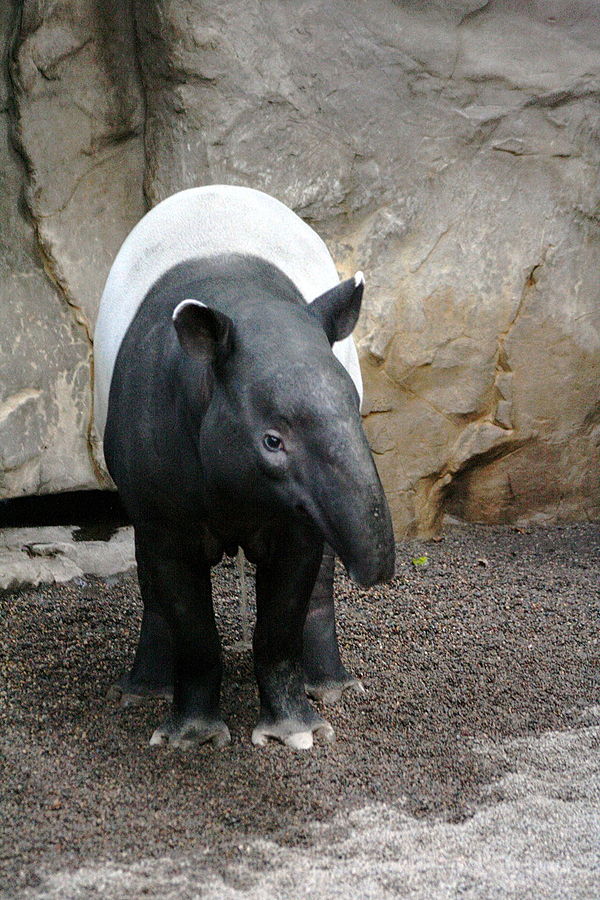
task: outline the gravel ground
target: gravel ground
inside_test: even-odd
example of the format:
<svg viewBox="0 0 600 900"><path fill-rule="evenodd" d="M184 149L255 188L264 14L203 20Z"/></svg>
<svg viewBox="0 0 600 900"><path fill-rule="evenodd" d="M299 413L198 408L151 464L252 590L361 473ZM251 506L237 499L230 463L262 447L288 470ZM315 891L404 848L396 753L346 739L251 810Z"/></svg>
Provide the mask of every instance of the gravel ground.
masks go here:
<svg viewBox="0 0 600 900"><path fill-rule="evenodd" d="M250 651L240 646L237 568L231 560L214 570L214 587L225 658L223 713L232 731L233 743L221 753L204 748L185 753L147 746L150 735L166 708L159 700L121 711L105 696L133 655L140 613L137 584L133 575L84 579L0 596L5 647L0 688L0 740L3 752L1 861L3 897L89 897L266 898L286 896L321 898L565 897L574 900L600 897L600 769L599 738L600 528L592 523L540 529L452 527L436 542L407 541L398 547L396 576L392 584L361 592L338 567L336 589L340 637L347 666L362 677L368 693L349 696L325 713L336 730L337 743L298 753L274 744L257 751L249 742L258 707Z"/></svg>

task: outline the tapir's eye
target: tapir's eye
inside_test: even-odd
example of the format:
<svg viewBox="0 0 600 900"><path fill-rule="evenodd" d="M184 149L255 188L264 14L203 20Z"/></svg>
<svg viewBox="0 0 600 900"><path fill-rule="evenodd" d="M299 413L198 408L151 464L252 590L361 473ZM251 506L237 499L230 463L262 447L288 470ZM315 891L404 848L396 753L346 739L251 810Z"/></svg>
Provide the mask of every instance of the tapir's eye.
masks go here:
<svg viewBox="0 0 600 900"><path fill-rule="evenodd" d="M275 433L268 432L264 435L263 440L264 445L270 452L276 452L284 449L284 445L282 439Z"/></svg>

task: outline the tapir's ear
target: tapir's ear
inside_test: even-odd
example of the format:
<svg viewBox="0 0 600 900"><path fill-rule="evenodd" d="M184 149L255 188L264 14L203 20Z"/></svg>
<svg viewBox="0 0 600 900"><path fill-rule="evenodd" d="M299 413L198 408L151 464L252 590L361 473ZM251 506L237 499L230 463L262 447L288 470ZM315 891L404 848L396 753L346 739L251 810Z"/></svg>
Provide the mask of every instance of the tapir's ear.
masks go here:
<svg viewBox="0 0 600 900"><path fill-rule="evenodd" d="M193 299L186 299L178 304L173 313L173 322L181 345L186 353L192 357L208 364L226 356L231 348L232 323L228 316L208 307L201 302Z"/></svg>
<svg viewBox="0 0 600 900"><path fill-rule="evenodd" d="M357 272L355 276L342 282L318 297L308 305L308 310L311 315L318 319L326 333L331 344L342 340L351 334L356 324L360 311L364 285L364 277L362 272Z"/></svg>

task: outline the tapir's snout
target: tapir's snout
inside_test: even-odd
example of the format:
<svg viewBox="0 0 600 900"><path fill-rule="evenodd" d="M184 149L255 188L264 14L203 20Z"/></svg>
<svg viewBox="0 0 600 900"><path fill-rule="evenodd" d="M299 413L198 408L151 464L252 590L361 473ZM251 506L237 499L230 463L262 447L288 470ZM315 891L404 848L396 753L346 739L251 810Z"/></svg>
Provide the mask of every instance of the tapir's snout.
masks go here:
<svg viewBox="0 0 600 900"><path fill-rule="evenodd" d="M320 485L320 499L313 517L323 533L325 539L333 548L344 564L351 578L362 587L366 588L378 583L389 581L393 578L395 567L395 546L391 515L371 454L361 429L360 450L345 455L345 465L341 464L331 467Z"/></svg>
<svg viewBox="0 0 600 900"><path fill-rule="evenodd" d="M363 526L358 534L346 542L346 546L340 546L338 552L348 571L349 576L361 587L367 588L379 583L390 581L394 577L395 567L395 545L390 513L382 491L382 500L368 521L363 520Z"/></svg>

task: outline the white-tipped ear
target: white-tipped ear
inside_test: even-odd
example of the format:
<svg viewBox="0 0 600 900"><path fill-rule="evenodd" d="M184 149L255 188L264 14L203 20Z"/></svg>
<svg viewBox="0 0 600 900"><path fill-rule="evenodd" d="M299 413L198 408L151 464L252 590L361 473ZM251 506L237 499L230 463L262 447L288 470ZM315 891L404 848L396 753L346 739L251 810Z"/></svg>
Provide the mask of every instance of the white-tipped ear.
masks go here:
<svg viewBox="0 0 600 900"><path fill-rule="evenodd" d="M344 281L315 299L308 307L309 313L320 322L331 344L338 342L351 334L357 322L360 311L364 286L364 278L363 273L359 271L355 276Z"/></svg>
<svg viewBox="0 0 600 900"><path fill-rule="evenodd" d="M185 299L178 304L175 308L172 314L173 323L178 317L183 309L188 305L195 305L200 307L207 308L205 304L200 301L193 299Z"/></svg>
<svg viewBox="0 0 600 900"><path fill-rule="evenodd" d="M181 346L188 355L202 362L211 363L218 357L222 358L228 354L231 348L232 328L232 323L228 316L208 307L200 301L193 299L187 299L180 302L173 311L172 318Z"/></svg>

